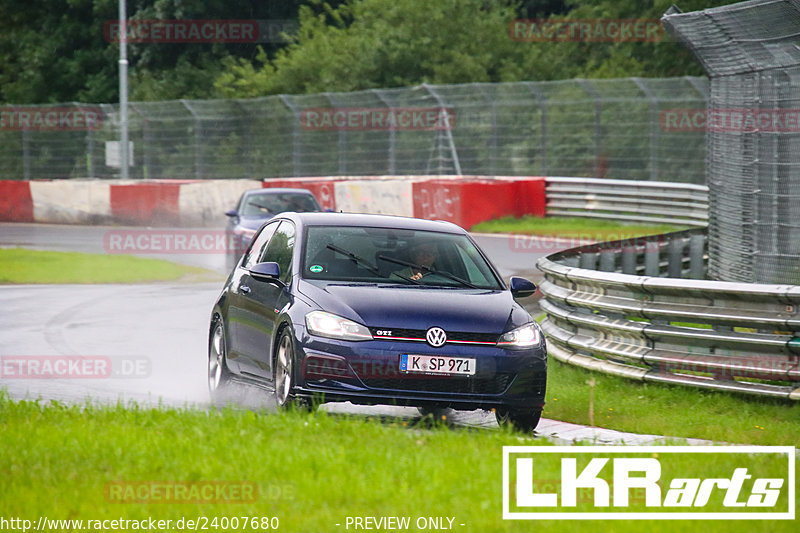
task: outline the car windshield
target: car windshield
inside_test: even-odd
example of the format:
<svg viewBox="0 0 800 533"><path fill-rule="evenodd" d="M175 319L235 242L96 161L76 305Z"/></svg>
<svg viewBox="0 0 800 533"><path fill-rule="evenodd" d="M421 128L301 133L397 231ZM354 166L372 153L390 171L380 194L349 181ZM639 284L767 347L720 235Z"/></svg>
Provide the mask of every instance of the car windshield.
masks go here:
<svg viewBox="0 0 800 533"><path fill-rule="evenodd" d="M307 279L322 280L472 288L500 290L502 286L485 259L466 235L404 229L340 226L309 226L306 231L302 269L302 276Z"/></svg>
<svg viewBox="0 0 800 533"><path fill-rule="evenodd" d="M252 194L246 197L245 203L241 210L241 216L263 217L271 216L288 211L303 212L315 212L321 210L312 195L300 193L263 193L261 194Z"/></svg>

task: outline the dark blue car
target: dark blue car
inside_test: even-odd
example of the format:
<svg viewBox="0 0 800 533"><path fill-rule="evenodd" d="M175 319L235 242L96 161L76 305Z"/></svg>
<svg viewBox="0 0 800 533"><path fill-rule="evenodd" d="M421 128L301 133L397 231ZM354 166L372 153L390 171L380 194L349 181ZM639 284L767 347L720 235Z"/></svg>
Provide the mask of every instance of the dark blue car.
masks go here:
<svg viewBox="0 0 800 533"><path fill-rule="evenodd" d="M226 242L231 243L227 256L227 268L231 269L249 244L252 237L255 233L264 223L278 214L289 211L302 212L317 212L322 210L313 194L306 189L288 188L263 188L245 191L238 200L236 209L227 211L228 221L226 228Z"/></svg>
<svg viewBox="0 0 800 533"><path fill-rule="evenodd" d="M243 380L273 387L278 407L327 401L349 401L354 403L408 405L430 410L441 408L495 410L499 422L510 422L527 431L537 426L544 402L546 383L546 345L540 328L514 298L532 295L536 287L526 279L512 277L509 288L467 232L452 223L377 215L330 213L284 213L263 226L232 271L213 310L210 323L208 381L212 399L218 399L232 381Z"/></svg>

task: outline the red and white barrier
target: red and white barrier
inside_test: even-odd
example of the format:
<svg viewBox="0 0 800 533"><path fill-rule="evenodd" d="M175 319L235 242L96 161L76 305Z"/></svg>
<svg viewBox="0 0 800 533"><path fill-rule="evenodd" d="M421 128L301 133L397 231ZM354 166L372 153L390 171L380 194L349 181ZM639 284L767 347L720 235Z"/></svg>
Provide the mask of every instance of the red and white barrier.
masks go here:
<svg viewBox="0 0 800 533"><path fill-rule="evenodd" d="M111 224L162 226L217 226L225 220L223 213L233 207L243 191L261 187L286 187L307 189L314 193L323 208L337 211L373 213L446 220L468 228L479 222L508 215L517 216L527 215L545 216L545 179L540 177L407 176L371 176L364 177L285 178L260 181L249 180L114 180L0 181L0 221L63 223L70 224Z"/></svg>

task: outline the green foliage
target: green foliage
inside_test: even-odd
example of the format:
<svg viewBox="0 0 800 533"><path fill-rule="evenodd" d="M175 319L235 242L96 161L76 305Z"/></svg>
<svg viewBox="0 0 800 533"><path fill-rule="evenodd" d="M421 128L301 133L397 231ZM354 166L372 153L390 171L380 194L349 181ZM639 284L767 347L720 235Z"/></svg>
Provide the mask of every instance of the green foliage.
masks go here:
<svg viewBox="0 0 800 533"><path fill-rule="evenodd" d="M105 24L119 20L117 0L33 0L14 2L0 1L0 102L16 104L67 102L118 102L118 44L111 42L104 33ZM155 100L210 97L213 93L213 83L229 58L255 59L259 47L253 43L132 43L128 45L130 89L130 100ZM304 0L286 0L279 2L253 2L249 0L207 0L203 2L186 2L179 0L128 0L128 18L142 20L283 20L296 20L298 7ZM269 55L284 46L283 42L269 42L262 45Z"/></svg>
<svg viewBox="0 0 800 533"><path fill-rule="evenodd" d="M601 0L550 2L529 1L521 5L512 1L456 0L422 3L415 0L351 0L336 8L319 0L313 0L313 6L301 6L299 17L300 27L296 40L278 53L272 61L262 52L254 62L243 59L226 61L226 71L214 83L219 95L227 97L250 97L278 93L293 94L408 86L423 83L437 84L585 78L654 77L703 75L702 67L686 49L666 35L659 42L518 42L509 37L509 23L516 18L621 19L660 19L673 0L655 0L650 2ZM692 1L682 6L686 12L732 2L728 0Z"/></svg>
<svg viewBox="0 0 800 533"><path fill-rule="evenodd" d="M292 94L434 84L641 76L654 77L701 75L703 70L687 50L667 37L662 42L640 43L517 42L509 37L509 23L518 18L612 18L658 19L674 0L583 0L495 0L445 0L426 2L413 0L293 0L277 2L254 2L246 0L211 0L204 2L185 2L177 0L131 0L128 7L129 19L216 19L299 20L299 30L291 43L217 43L129 44L131 100L225 97L251 97L281 93ZM118 100L118 45L105 39L104 23L118 19L117 0L30 0L24 3L0 2L0 102L21 104L63 102L113 102ZM679 5L686 12L732 2L728 0L689 0Z"/></svg>

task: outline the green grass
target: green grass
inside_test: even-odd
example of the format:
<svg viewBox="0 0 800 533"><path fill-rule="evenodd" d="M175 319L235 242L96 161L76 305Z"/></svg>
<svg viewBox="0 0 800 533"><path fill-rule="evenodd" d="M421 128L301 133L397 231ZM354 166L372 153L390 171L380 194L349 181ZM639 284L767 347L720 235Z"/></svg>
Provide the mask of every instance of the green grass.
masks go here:
<svg viewBox="0 0 800 533"><path fill-rule="evenodd" d="M19 248L0 248L0 284L74 284L123 283L135 283L189 279L196 281L218 280L219 275L201 268L182 265L162 260L136 257L128 255L91 254L72 252L38 251Z"/></svg>
<svg viewBox="0 0 800 533"><path fill-rule="evenodd" d="M548 387L547 402L543 417L580 424L589 424L589 404L590 388L586 381L594 378L594 421L596 426L636 433L706 439L721 442L767 445L797 445L800 441L800 406L797 401L762 398L662 384L644 383L589 371L559 362L551 357L548 366Z"/></svg>
<svg viewBox="0 0 800 533"><path fill-rule="evenodd" d="M502 521L502 445L547 445L511 431L455 428L429 423L411 427L399 421L294 412L277 414L233 410L213 411L80 406L10 400L0 391L0 516L37 520L41 515L53 519L171 519L204 517L279 517L281 532L344 531L347 516L412 516L455 517L454 530L463 532L534 531L694 531L698 523L689 521L549 521ZM113 498L114 488L154 482L161 486L222 481L254 487L254 498L243 503L220 502L213 496L200 502L158 502L146 496L141 501L131 502ZM681 471L703 476L714 474L705 457L687 456L678 461ZM746 523L746 531L793 531L791 522L752 521ZM707 531L731 531L731 522L704 522ZM542 479L557 479L559 473L552 464L537 471Z"/></svg>
<svg viewBox="0 0 800 533"><path fill-rule="evenodd" d="M597 241L607 241L632 238L642 236L660 234L686 229L686 226L668 225L658 225L626 224L613 221L587 218L547 217L543 218L528 216L517 218L508 217L482 222L472 227L470 231L488 233L504 233L566 237Z"/></svg>

